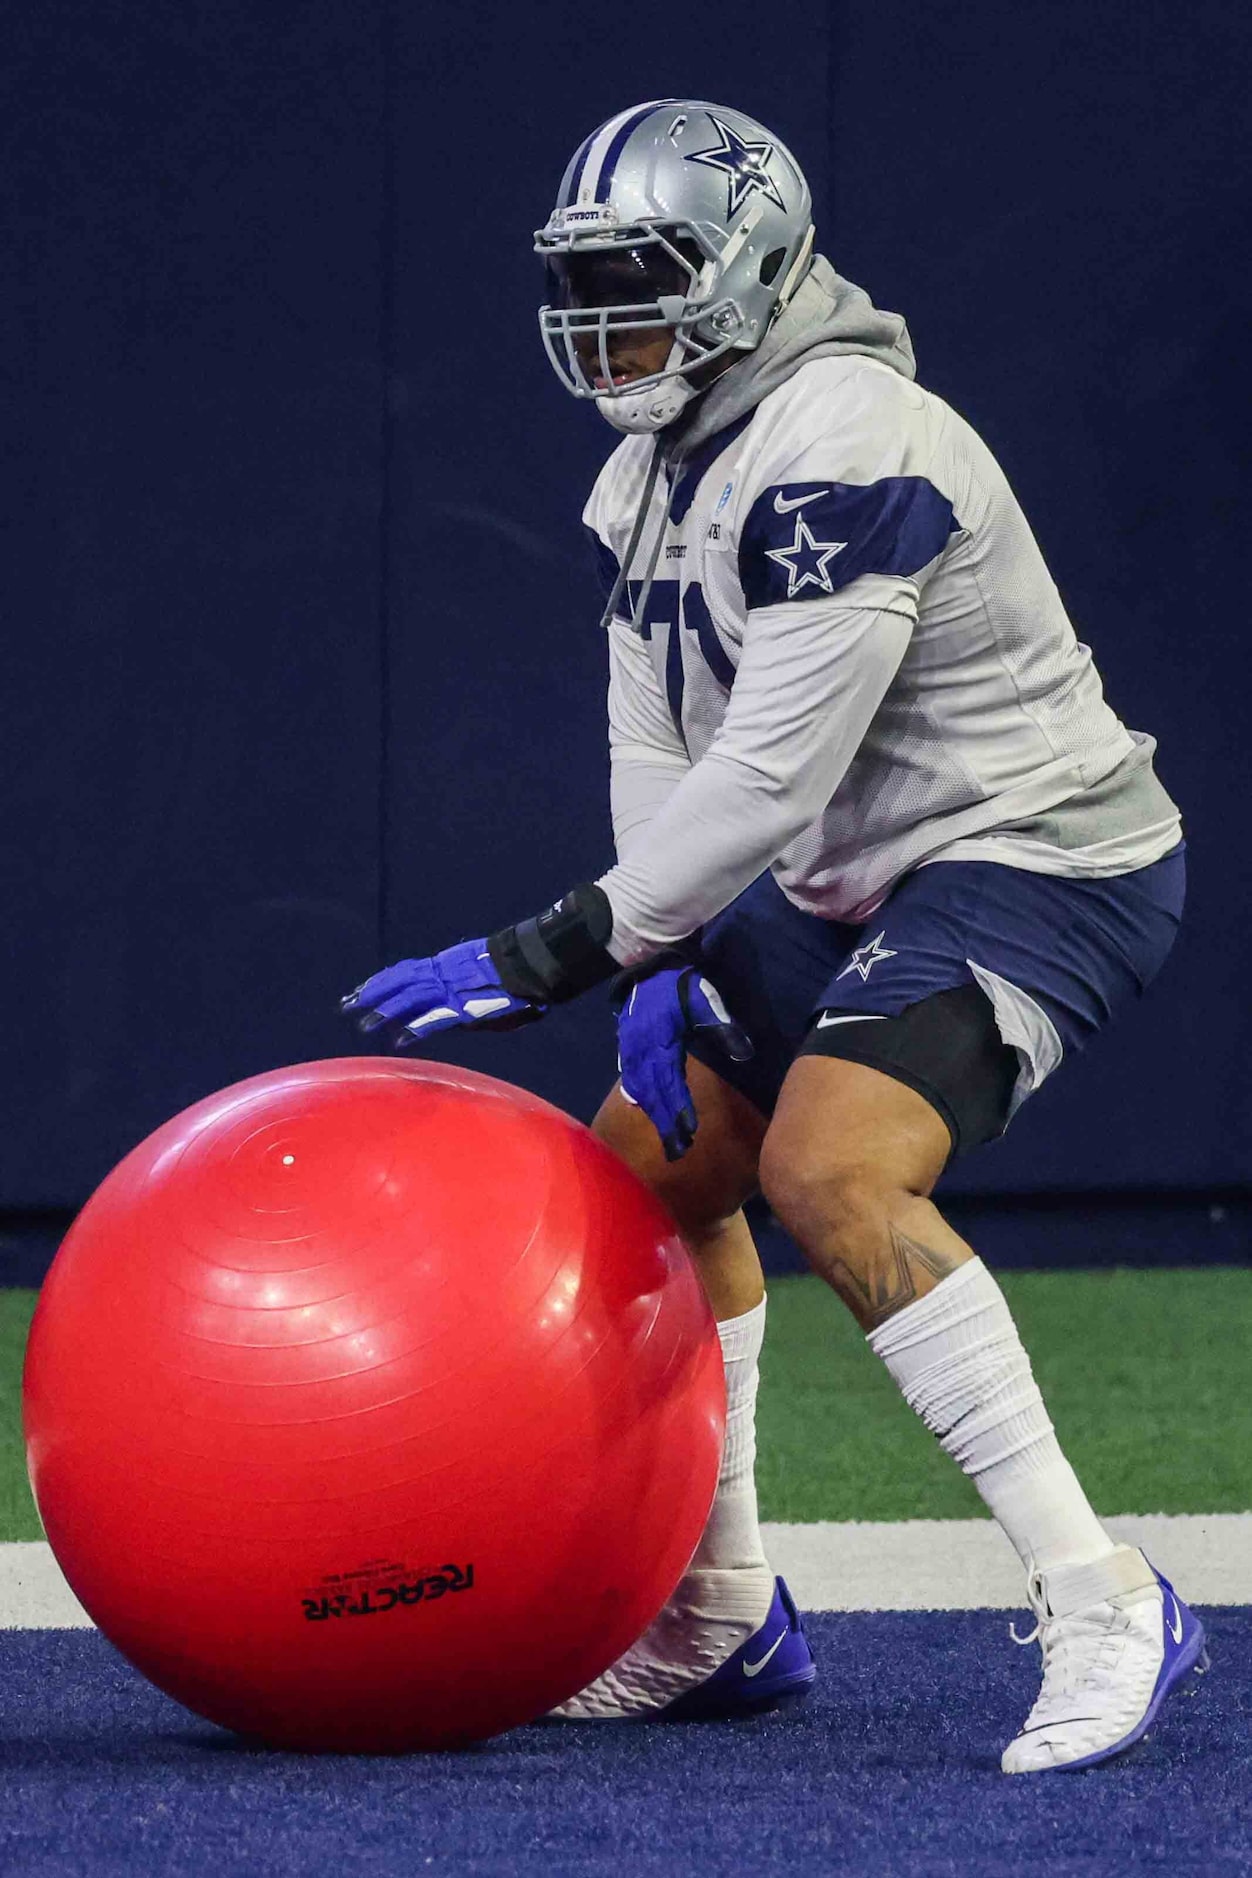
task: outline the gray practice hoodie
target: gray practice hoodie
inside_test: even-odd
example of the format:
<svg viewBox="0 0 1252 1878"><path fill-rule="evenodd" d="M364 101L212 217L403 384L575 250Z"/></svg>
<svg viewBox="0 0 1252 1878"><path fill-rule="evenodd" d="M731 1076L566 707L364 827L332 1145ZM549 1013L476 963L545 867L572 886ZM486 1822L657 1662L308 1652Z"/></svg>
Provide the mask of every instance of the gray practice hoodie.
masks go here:
<svg viewBox="0 0 1252 1878"><path fill-rule="evenodd" d="M661 433L663 454L669 460L689 454L754 407L810 360L852 354L880 361L911 381L917 375L913 350L904 317L876 308L864 290L840 276L826 258L817 254L808 273L755 351L728 371L674 423Z"/></svg>

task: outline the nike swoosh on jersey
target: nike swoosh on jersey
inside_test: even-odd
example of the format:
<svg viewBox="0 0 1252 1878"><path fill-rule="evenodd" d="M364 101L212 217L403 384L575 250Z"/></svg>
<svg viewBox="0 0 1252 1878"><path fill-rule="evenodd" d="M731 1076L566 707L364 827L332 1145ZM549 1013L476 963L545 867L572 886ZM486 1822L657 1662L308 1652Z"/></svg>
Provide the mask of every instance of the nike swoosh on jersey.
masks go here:
<svg viewBox="0 0 1252 1878"><path fill-rule="evenodd" d="M828 494L828 490L823 489L802 495L796 498L784 498L781 491L776 492L774 500L774 508L777 514L783 515L815 500L820 496Z"/></svg>
<svg viewBox="0 0 1252 1878"><path fill-rule="evenodd" d="M750 1679L758 1675L765 1667L778 1649L788 1633L785 1627L766 1653L755 1663L743 1662L743 1674Z"/></svg>
<svg viewBox="0 0 1252 1878"><path fill-rule="evenodd" d="M817 1028L823 1028L852 1022L869 1021L886 1021L886 1014L868 1014L832 1015L824 1012L818 1019Z"/></svg>

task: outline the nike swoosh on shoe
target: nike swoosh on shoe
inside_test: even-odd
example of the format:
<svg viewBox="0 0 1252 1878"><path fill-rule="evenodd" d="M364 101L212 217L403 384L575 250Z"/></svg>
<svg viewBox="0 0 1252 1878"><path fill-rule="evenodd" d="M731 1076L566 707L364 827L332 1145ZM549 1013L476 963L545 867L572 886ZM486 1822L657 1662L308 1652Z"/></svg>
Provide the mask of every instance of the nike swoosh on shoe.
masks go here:
<svg viewBox="0 0 1252 1878"><path fill-rule="evenodd" d="M814 1681L815 1667L794 1602L783 1580L776 1577L773 1602L759 1628L704 1682L674 1699L662 1710L659 1718L670 1722L743 1717L804 1694Z"/></svg>
<svg viewBox="0 0 1252 1878"><path fill-rule="evenodd" d="M767 1651L756 1663L749 1663L745 1659L742 1666L745 1677L751 1679L758 1675L767 1665L784 1640L788 1632L784 1629Z"/></svg>

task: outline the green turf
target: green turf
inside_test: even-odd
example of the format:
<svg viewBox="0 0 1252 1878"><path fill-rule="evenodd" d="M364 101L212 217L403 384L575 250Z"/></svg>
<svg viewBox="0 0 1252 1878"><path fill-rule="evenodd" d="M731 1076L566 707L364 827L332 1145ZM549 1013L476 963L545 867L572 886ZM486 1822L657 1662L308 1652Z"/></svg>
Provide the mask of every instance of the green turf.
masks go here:
<svg viewBox="0 0 1252 1878"><path fill-rule="evenodd" d="M1252 1272L1210 1268L1195 1270L1008 1274L1002 1279L1063 1443L1099 1512L1111 1513L1244 1511L1252 1507ZM814 1278L797 1276L772 1283L760 1410L760 1489L763 1516L777 1520L963 1517L981 1513L981 1501L909 1411L842 1305ZM20 1359L34 1298L30 1291L0 1291L0 1541L40 1536L25 1477L19 1425Z"/></svg>
<svg viewBox="0 0 1252 1878"><path fill-rule="evenodd" d="M1252 1507L1252 1272L1205 1267L1197 1270L1030 1272L1002 1275L1003 1284L1063 1445L1100 1513L1244 1511ZM772 1283L760 1410L760 1493L763 1516L778 1520L966 1517L983 1511L977 1495L911 1414L843 1306L815 1277L797 1277Z"/></svg>
<svg viewBox="0 0 1252 1878"><path fill-rule="evenodd" d="M0 1541L36 1539L43 1536L27 1483L21 1428L20 1393L22 1358L36 1295L32 1290L0 1290Z"/></svg>

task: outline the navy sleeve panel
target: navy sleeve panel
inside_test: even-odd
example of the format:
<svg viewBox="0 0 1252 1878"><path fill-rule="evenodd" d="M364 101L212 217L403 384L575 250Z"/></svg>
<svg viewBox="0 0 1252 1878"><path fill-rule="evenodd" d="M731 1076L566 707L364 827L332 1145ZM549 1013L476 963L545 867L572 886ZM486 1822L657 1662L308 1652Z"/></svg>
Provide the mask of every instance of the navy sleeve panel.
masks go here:
<svg viewBox="0 0 1252 1878"><path fill-rule="evenodd" d="M865 485L811 482L771 485L755 501L741 533L739 552L740 577L748 609L835 593L865 574L914 576L943 550L951 533L960 529L948 500L924 477L890 477Z"/></svg>

